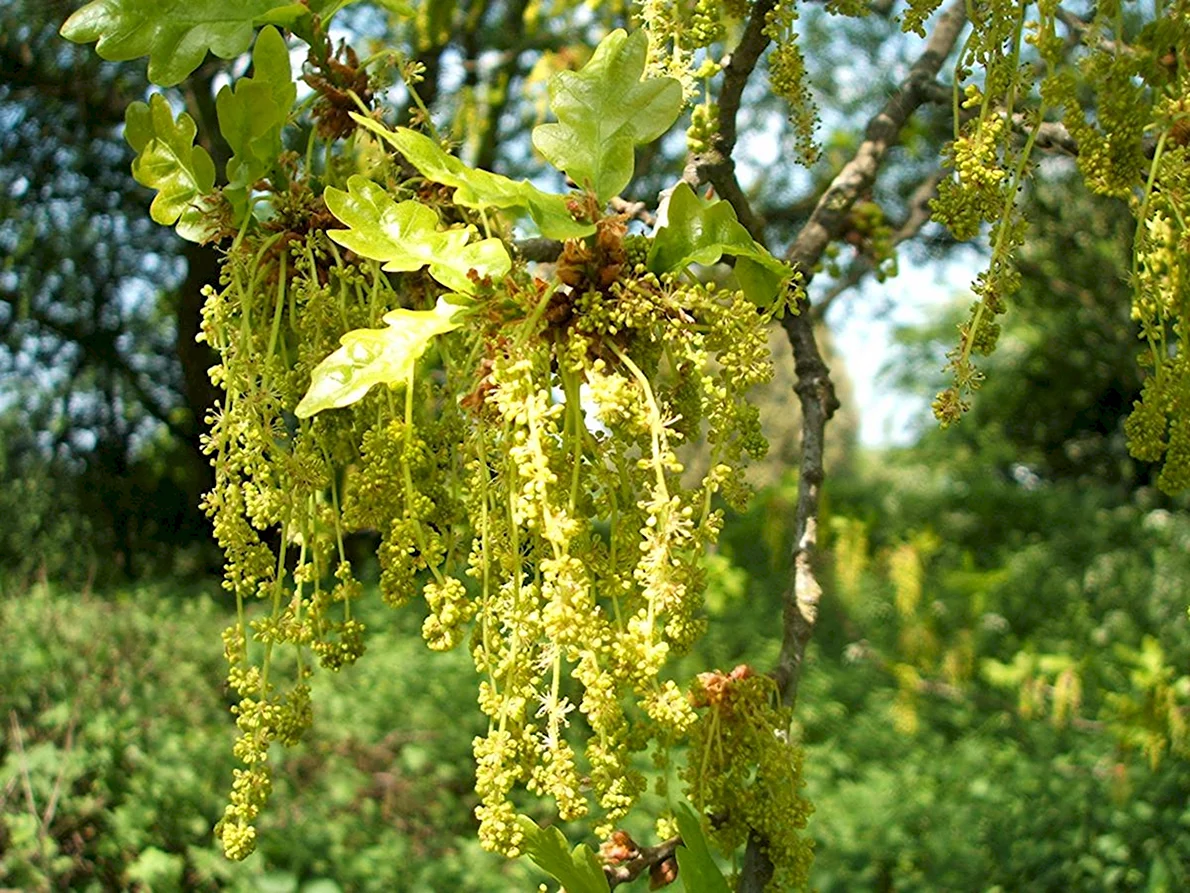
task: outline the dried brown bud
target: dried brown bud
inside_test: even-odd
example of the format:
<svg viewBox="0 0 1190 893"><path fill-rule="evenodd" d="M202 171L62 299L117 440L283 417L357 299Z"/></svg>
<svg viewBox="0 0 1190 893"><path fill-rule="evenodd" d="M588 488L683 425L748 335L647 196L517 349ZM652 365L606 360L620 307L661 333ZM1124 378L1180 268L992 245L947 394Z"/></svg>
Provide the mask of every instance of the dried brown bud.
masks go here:
<svg viewBox="0 0 1190 893"><path fill-rule="evenodd" d="M663 861L655 864L650 870L650 879L649 890L656 890L669 885L675 881L678 875L678 866L675 857L671 856Z"/></svg>

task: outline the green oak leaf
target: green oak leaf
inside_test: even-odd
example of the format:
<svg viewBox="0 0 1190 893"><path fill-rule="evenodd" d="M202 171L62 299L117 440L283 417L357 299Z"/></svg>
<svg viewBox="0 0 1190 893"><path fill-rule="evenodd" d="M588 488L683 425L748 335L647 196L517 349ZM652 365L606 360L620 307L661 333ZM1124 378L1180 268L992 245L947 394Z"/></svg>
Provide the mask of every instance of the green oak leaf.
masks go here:
<svg viewBox="0 0 1190 893"><path fill-rule="evenodd" d="M578 72L560 72L549 81L550 106L558 118L558 123L540 125L533 130L532 143L547 160L581 186L592 190L602 203L619 193L632 178L635 145L655 141L670 128L680 113L683 101L681 85L675 78L653 78L642 81L648 46L646 33L640 29L630 36L618 28L602 41L587 64Z"/></svg>
<svg viewBox="0 0 1190 893"><path fill-rule="evenodd" d="M296 5L288 0L92 0L69 17L60 30L63 37L77 43L97 42L96 50L101 57L110 61L125 61L149 55L148 76L150 81L161 86L172 86L182 81L200 65L209 51L222 58L232 58L246 51L252 41L254 25L266 19L271 11Z"/></svg>
<svg viewBox="0 0 1190 893"><path fill-rule="evenodd" d="M138 154L132 163L132 174L137 182L158 191L150 208L151 219L162 225L176 225L178 234L191 241L202 242L209 233L210 224L201 199L214 191L215 166L206 150L193 144L197 128L188 114L180 113L175 121L172 110L162 94L153 94L149 104L134 102L127 108L125 122L125 139Z"/></svg>
<svg viewBox="0 0 1190 893"><path fill-rule="evenodd" d="M252 185L272 169L282 149L281 134L298 93L292 75L286 41L274 27L268 26L259 33L253 53L253 76L223 87L215 100L220 130L234 154L227 164L228 185L223 191L232 204L238 218L243 214Z"/></svg>
<svg viewBox="0 0 1190 893"><path fill-rule="evenodd" d="M408 128L401 127L391 130L373 119L352 112L352 118L361 126L373 132L395 148L428 180L455 188L454 201L461 206L480 209L489 207L526 213L533 219L543 236L556 239L578 238L594 233L595 225L574 220L569 210L567 197L541 191L525 180L516 181L498 174L468 167L459 159L449 154L435 140Z"/></svg>
<svg viewBox="0 0 1190 893"><path fill-rule="evenodd" d="M539 867L560 882L568 893L609 893L610 888L599 862L592 851L585 845L580 844L570 851L566 839L556 827L540 828L526 816L518 816L518 823L524 835L523 851Z"/></svg>
<svg viewBox="0 0 1190 893"><path fill-rule="evenodd" d="M475 230L471 227L438 231L438 217L432 209L416 201L394 202L383 188L362 176L354 175L348 179L348 192L328 187L323 194L326 204L333 214L350 229L329 231L328 235L336 242L364 257L382 261L386 271L414 271L428 265L430 275L452 290L465 294L473 293L475 284L468 275L473 269L482 277L502 277L511 269L511 260L500 239L485 239L468 245Z"/></svg>
<svg viewBox="0 0 1190 893"><path fill-rule="evenodd" d="M293 412L300 418L308 418L324 410L348 406L358 401L376 384L403 385L412 378L416 361L436 335L457 329L461 323L452 321L460 307L440 298L434 310L421 311L398 309L383 315L386 329L361 329L350 331L340 338L341 347L318 364L312 372L310 387Z"/></svg>
<svg viewBox="0 0 1190 893"><path fill-rule="evenodd" d="M753 239L743 225L739 223L734 209L729 202L722 200L707 202L701 201L688 184L681 181L673 191L669 200L666 224L660 228L653 240L648 257L648 269L657 274L681 271L691 264L710 265L719 262L724 253L736 257L735 275L740 287L751 301L762 306L769 304L778 293L782 284L791 274L790 267L770 254L767 250Z"/></svg>
<svg viewBox="0 0 1190 893"><path fill-rule="evenodd" d="M309 44L313 44L316 39L313 17L317 16L322 26L326 25L335 14L359 0L305 0L305 2L293 2L274 8L254 19L256 25L273 24L287 29ZM416 11L404 0L372 0L377 4L402 17L412 17Z"/></svg>
<svg viewBox="0 0 1190 893"><path fill-rule="evenodd" d="M701 825L693 809L687 803L680 803L675 810L675 816L682 841L676 852L680 878L687 893L730 893L730 888L713 858Z"/></svg>

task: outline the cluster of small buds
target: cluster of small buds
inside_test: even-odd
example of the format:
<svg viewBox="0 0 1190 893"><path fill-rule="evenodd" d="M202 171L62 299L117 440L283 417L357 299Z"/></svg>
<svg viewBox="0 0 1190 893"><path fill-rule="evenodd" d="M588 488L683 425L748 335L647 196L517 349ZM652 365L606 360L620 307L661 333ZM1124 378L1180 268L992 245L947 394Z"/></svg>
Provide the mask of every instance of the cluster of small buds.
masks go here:
<svg viewBox="0 0 1190 893"><path fill-rule="evenodd" d="M629 330L639 337L649 338L655 334L654 329L661 321L667 309L661 283L654 274L645 273L630 280L615 282L607 292L591 290L578 295L574 301L575 318L574 327L578 334L598 337L617 336Z"/></svg>
<svg viewBox="0 0 1190 893"><path fill-rule="evenodd" d="M942 0L910 0L908 7L901 15L902 30L915 33L924 38L926 34L924 25L926 20L941 6Z"/></svg>
<svg viewBox="0 0 1190 893"><path fill-rule="evenodd" d="M640 399L639 385L620 372L609 372L607 364L601 359L596 359L586 372L588 395L595 419L609 428L624 428L643 433L649 431L649 419Z"/></svg>
<svg viewBox="0 0 1190 893"><path fill-rule="evenodd" d="M481 322L468 332L472 368L457 366L444 348L439 368L404 393L375 389L353 407L294 423L284 410L297 404L314 365L334 349L345 327L374 327L385 310L403 303L377 265L344 260L336 246L317 233L290 245L290 276L268 279L277 258L264 243L241 249L229 261L224 286L209 302L208 336L222 352L218 377L229 395L208 443L219 467L219 484L207 501L228 554L228 587L274 606L225 636L230 680L238 695L236 756L243 762L219 834L229 854L242 858L255 842L253 823L268 792L268 748L297 741L310 722L308 653L330 670L352 663L364 650L364 625L350 613L361 588L344 556L344 533L379 531L380 591L394 607L422 594L430 611L421 631L431 648L444 651L466 641L480 674L479 704L491 725L474 743L481 844L514 856L523 842L511 796L518 787L553 798L563 819L577 818L598 804L600 828L608 831L633 807L647 786L635 763L644 751L671 746L695 725L695 712L674 683L659 680L670 654L688 649L702 630L700 552L717 537L722 515L711 499L743 492L741 466L765 447L743 392L771 374L763 315L741 294L647 273L648 239L626 235L622 222L600 228L599 248L616 261L554 293L515 270ZM285 695L247 655L256 647L268 654L284 643L298 647L298 682ZM719 5L702 0L677 10L685 48L719 34ZM706 432L714 442L710 471L686 488L678 446ZM269 338L272 328L241 325L245 316L279 321L290 337Z"/></svg>
<svg viewBox="0 0 1190 893"><path fill-rule="evenodd" d="M595 600L593 586L583 562L572 555L559 558L542 560L539 566L542 578L541 595L544 604L541 613L543 629L553 646L573 655L585 647L594 647L598 639L600 618Z"/></svg>
<svg viewBox="0 0 1190 893"><path fill-rule="evenodd" d="M366 651L365 640L366 626L358 620L350 619L340 622L327 624L327 629L310 642L311 650L318 656L320 665L326 669L337 670L354 663Z"/></svg>
<svg viewBox="0 0 1190 893"><path fill-rule="evenodd" d="M513 433L509 453L515 465L518 485L511 507L513 522L532 529L545 524L551 511L552 491L559 480L550 465L547 439L558 436L557 423L564 409L561 404L553 402L549 387L544 387L534 374L533 362L528 357L512 360L500 360L495 363L491 375L494 386L492 401Z"/></svg>
<svg viewBox="0 0 1190 893"><path fill-rule="evenodd" d="M998 114L989 114L964 125L964 132L946 148L956 178L943 180L939 185L937 197L931 204L935 219L945 224L959 240L975 238L983 223L999 219L1004 210L1006 187L1011 177L1000 159L1008 133L1005 118ZM983 95L975 85L968 85L964 108L979 107L983 101Z"/></svg>
<svg viewBox="0 0 1190 893"><path fill-rule="evenodd" d="M698 717L689 698L672 680L666 680L660 687L644 699L643 706L648 714L668 736L674 740L680 740L684 738Z"/></svg>
<svg viewBox="0 0 1190 893"><path fill-rule="evenodd" d="M1087 55L1080 66L1078 87L1067 82L1063 98L1069 100L1064 122L1079 146L1078 165L1087 184L1096 192L1127 200L1144 177L1146 160L1143 145L1146 128L1152 115L1152 101L1144 83L1139 59L1129 58L1133 54L1112 53L1100 50ZM1099 99L1095 112L1095 125L1088 122L1075 90L1084 91L1091 86Z"/></svg>
<svg viewBox="0 0 1190 893"><path fill-rule="evenodd" d="M588 814L588 804L585 796L580 790L580 780L576 769L574 752L566 741L551 741L541 748L541 759L535 765L527 787L532 792L553 798L557 804L559 817L562 821L572 821Z"/></svg>
<svg viewBox="0 0 1190 893"><path fill-rule="evenodd" d="M651 242L647 237L637 234L629 234L624 236L622 243L625 259L625 266L634 273L647 262L647 258Z"/></svg>
<svg viewBox="0 0 1190 893"><path fill-rule="evenodd" d="M430 648L437 651L451 650L462 641L464 634L464 624L471 620L476 610L476 604L467 597L466 588L462 582L449 576L441 582L428 582L422 591L430 611L423 624L422 634Z"/></svg>
<svg viewBox="0 0 1190 893"><path fill-rule="evenodd" d="M238 861L244 859L255 850L257 838L254 822L272 790L272 778L267 766L255 765L246 770L233 770L232 790L223 816L214 829L215 836L220 842L227 858Z"/></svg>
<svg viewBox="0 0 1190 893"><path fill-rule="evenodd" d="M717 0L695 0L693 9L690 14L687 39L690 45L695 48L707 47L723 39L725 35L725 26L722 18L723 12L722 4Z"/></svg>
<svg viewBox="0 0 1190 893"><path fill-rule="evenodd" d="M299 683L285 696L272 696L262 699L244 696L234 709L240 734L233 748L233 754L249 768L234 770L231 795L222 820L216 825L215 833L229 859L242 860L254 850L256 839L255 820L272 790L271 771L268 764L268 750L273 741L290 746L298 742L311 725L312 717L309 686Z"/></svg>
<svg viewBox="0 0 1190 893"><path fill-rule="evenodd" d="M255 844L254 820L270 791L268 752L272 744L295 745L312 723L307 653L312 651L322 666L334 670L353 662L364 652L364 624L351 617L351 604L362 590L342 552L344 530L373 528L392 534L388 520L414 513L414 522L445 517L452 508L436 491L408 493L403 473L411 463L426 480L437 460L420 436L411 438L382 411L375 426L356 425L346 413L295 425L287 410L296 405L309 381L310 369L337 345L344 329L371 324L396 301L390 282L375 269L345 262L322 232L280 243L280 236L250 236L224 257L219 289L209 289L203 315L203 338L220 352L220 362L212 377L226 393L203 444L215 465L215 487L203 500L226 556L225 587L236 594L244 618L223 635L230 687L240 699L233 709L240 734L232 752L247 768L236 772L227 812L216 830L229 857L244 858ZM413 590L416 571L443 557L441 538L423 537L424 548L389 562L388 582ZM297 649L297 682L284 692L270 669L272 655L284 644ZM357 472L340 481L331 469L351 464ZM407 529L399 531L405 544L419 541ZM258 600L274 607L262 614L251 603ZM365 457L360 455L360 431L366 431Z"/></svg>
<svg viewBox="0 0 1190 893"><path fill-rule="evenodd" d="M476 763L476 789L481 801L475 812L479 822L479 839L483 848L515 858L518 854L523 835L518 825L516 809L507 798L513 787L524 778L521 749L509 731L494 730L484 737L477 737L472 744Z"/></svg>
<svg viewBox="0 0 1190 893"><path fill-rule="evenodd" d="M713 139L718 130L718 105L712 102L704 102L695 106L691 114L691 122L686 132L687 151L693 154L701 154L710 150L713 144Z"/></svg>
<svg viewBox="0 0 1190 893"><path fill-rule="evenodd" d="M694 96L697 88L692 72L695 47L707 45L696 42L705 36L709 19L706 15L700 16L699 34L692 33L691 8L687 2L677 3L672 0L639 0L638 15L642 26L649 36L649 49L645 74L647 78L670 77L677 79L682 86L684 98L688 101ZM698 5L707 5L704 0L695 0Z"/></svg>

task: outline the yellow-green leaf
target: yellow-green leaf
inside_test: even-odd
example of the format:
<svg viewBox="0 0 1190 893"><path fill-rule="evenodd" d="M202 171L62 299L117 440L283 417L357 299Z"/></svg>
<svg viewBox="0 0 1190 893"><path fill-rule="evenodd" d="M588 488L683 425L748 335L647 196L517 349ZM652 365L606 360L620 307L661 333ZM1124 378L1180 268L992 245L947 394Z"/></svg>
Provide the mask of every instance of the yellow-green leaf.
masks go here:
<svg viewBox="0 0 1190 893"><path fill-rule="evenodd" d="M61 29L62 36L77 43L97 42L96 50L101 57L110 61L125 61L149 55L148 76L152 83L173 87L200 66L208 51L228 60L246 51L252 41L254 26L275 9L292 5L291 0L92 0L69 17Z"/></svg>
<svg viewBox="0 0 1190 893"><path fill-rule="evenodd" d="M227 165L228 186L223 190L239 216L243 212L251 185L272 169L282 149L281 134L296 98L296 86L293 81L288 49L285 40L273 26L261 29L253 53L253 75L221 88L216 100L219 127L233 154Z"/></svg>
<svg viewBox="0 0 1190 893"><path fill-rule="evenodd" d="M499 239L486 239L469 244L476 230L472 227L438 231L438 217L432 209L415 201L394 202L383 188L363 176L355 175L348 180L348 192L329 187L324 194L326 204L333 214L350 228L327 233L333 240L362 256L383 262L386 271L409 272L428 266L430 275L454 291L470 295L476 288L470 274L472 270L481 277L502 277L511 269L511 259Z"/></svg>
<svg viewBox="0 0 1190 893"><path fill-rule="evenodd" d="M524 836L523 848L526 855L543 870L562 883L567 893L609 893L609 884L599 862L588 846L581 844L570 850L566 839L556 827L541 828L526 816L518 816L518 824Z"/></svg>
<svg viewBox="0 0 1190 893"><path fill-rule="evenodd" d="M518 181L486 171L468 167L459 159L446 152L432 139L411 129L402 127L391 130L373 119L353 113L352 117L361 126L375 133L395 148L428 180L455 188L454 201L461 206L480 209L490 207L529 214L544 237L559 239L583 237L594 232L594 224L576 221L570 213L567 197L541 191L524 180Z"/></svg>
<svg viewBox="0 0 1190 893"><path fill-rule="evenodd" d="M682 841L676 852L680 878L686 893L730 893L730 888L714 860L701 824L695 812L688 804L683 802L678 804L675 815Z"/></svg>
<svg viewBox="0 0 1190 893"><path fill-rule="evenodd" d="M750 301L763 306L769 304L777 294L782 284L792 274L789 266L771 255L767 250L753 239L743 225L739 223L734 209L729 202L722 200L707 202L701 201L688 184L682 181L672 192L666 214L666 223L658 231L649 250L648 267L654 273L679 272L692 264L709 265L719 262L725 253L736 258L735 273L738 284Z"/></svg>
<svg viewBox="0 0 1190 893"><path fill-rule="evenodd" d="M452 321L460 307L440 299L434 310L420 311L397 309L383 315L387 328L352 330L341 337L341 346L312 370L310 388L294 410L298 418L308 418L323 410L348 406L358 401L376 384L401 385L411 380L416 362L435 336L458 328L460 323Z"/></svg>

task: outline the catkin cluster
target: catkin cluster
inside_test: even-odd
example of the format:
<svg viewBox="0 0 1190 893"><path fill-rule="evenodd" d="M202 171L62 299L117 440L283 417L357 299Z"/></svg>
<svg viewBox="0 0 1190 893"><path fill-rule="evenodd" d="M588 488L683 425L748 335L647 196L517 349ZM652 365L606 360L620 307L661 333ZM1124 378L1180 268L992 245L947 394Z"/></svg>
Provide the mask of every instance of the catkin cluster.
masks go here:
<svg viewBox="0 0 1190 893"><path fill-rule="evenodd" d="M411 381L399 388L374 388L358 403L299 420L292 413L315 367L351 329L373 327L393 308L431 304L435 287L423 273L387 275L373 262L346 256L320 232L246 239L228 254L220 289L210 290L203 333L221 356L211 376L226 393L206 444L216 468L216 485L205 501L227 557L226 586L237 595L241 616L224 638L240 736L234 751L243 764L217 832L229 857L242 858L255 846L255 821L270 791L269 747L297 742L313 720L308 683L313 661L333 671L352 663L364 651L366 630L351 612L361 590L343 546L347 535L364 533L377 539L381 597L392 607L422 602L424 639L432 650L468 647L480 676L478 703L490 726L474 743L481 841L487 848L516 855L521 838L511 797L518 788L552 798L564 820L594 812L607 834L646 788L635 759L680 741L696 721L688 698L660 675L670 655L688 650L703 631L701 557L723 524L720 500L740 506L748 496L741 469L767 449L746 390L771 376L764 314L737 292L646 273L647 241L626 236L623 221L606 217L592 243L570 242L551 282L519 263L503 280L479 286L467 325L442 338ZM679 456L684 442L705 437L711 445L707 468L688 474Z"/></svg>

